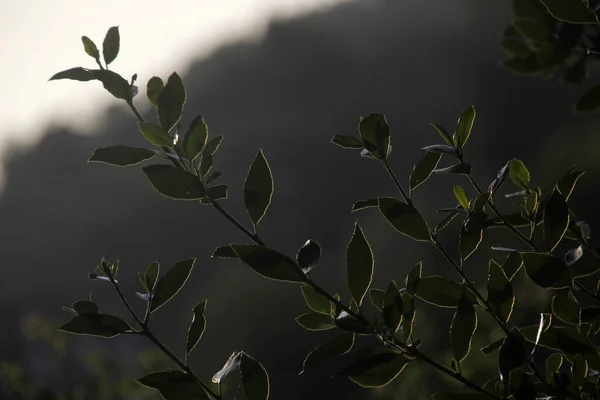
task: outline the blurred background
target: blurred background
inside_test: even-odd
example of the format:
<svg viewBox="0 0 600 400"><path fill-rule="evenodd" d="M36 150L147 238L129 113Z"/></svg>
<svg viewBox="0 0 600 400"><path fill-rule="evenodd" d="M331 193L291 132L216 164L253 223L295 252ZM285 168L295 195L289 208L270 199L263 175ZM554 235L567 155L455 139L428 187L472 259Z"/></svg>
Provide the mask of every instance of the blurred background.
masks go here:
<svg viewBox="0 0 600 400"><path fill-rule="evenodd" d="M421 147L442 141L428 123L434 121L451 131L463 109L475 104L478 116L465 153L479 182L486 187L509 158L520 158L530 168L533 183L547 190L573 165L587 171L570 203L575 212L594 227L598 217L598 116L575 117L571 107L584 89L550 80L517 77L502 68L501 33L513 17L509 1L452 0L433 2L408 0L271 0L86 2L1 1L0 6L0 83L5 94L0 97L0 263L2 274L0 281L0 397L13 399L157 399L159 395L132 382L146 372L174 367L141 338L121 337L109 340L54 332L70 315L60 310L91 292L103 312L128 317L108 284L86 279L103 257L120 260L120 283L139 311L145 304L133 294L141 289L136 274L158 260L164 269L187 257L199 258L185 290L157 313L152 328L180 356L194 305L207 298L207 330L190 361L195 370L208 381L234 351L243 350L258 358L271 374L273 399L420 399L451 383L423 365L412 365L386 389L365 390L334 374L347 364L336 361L298 377L305 354L331 336L331 332L307 333L293 319L307 310L297 286L265 280L236 260L210 259L214 247L248 241L213 209L194 203L172 201L153 192L139 166L124 169L85 162L95 148L121 144L145 146L129 108L108 94L98 82L47 81L54 73L74 66L94 67L79 39L84 34L100 44L109 26L120 25L121 51L111 68L126 77L138 72L140 91L134 103L147 119L155 118L145 96L145 82L155 74L165 79L176 69L188 89L183 127L198 113L203 114L211 136L222 133L225 139L214 161L229 186L229 198L222 203L233 215L250 224L243 206L242 183L257 150L262 147L274 173L275 189L272 205L261 223L262 236L272 246L291 256L310 238L323 247L323 258L313 274L316 281L346 299L344 257L355 221L359 219L376 255L375 287L385 288L391 279L401 282L410 268L422 259L426 275L439 274L455 279L449 266L429 247L398 234L373 210L350 214L351 205L358 199L395 195L394 187L378 163L328 143L334 134L357 134L358 119L372 112L385 112L392 131L391 165L404 183L422 154ZM453 313L417 303L417 331L426 351L448 364L451 358L447 329ZM435 176L415 193L415 201L433 226L442 218L436 209L455 206L452 185L469 185L461 176ZM517 309L514 321L537 320L545 310L544 295L519 277L520 289L540 304ZM483 250L467 263L477 283L484 286L489 254ZM495 373L491 363L476 350L468 361L467 373L482 373L481 365L490 365L489 373L477 377L482 382ZM475 349L500 336L484 319ZM493 232L482 245L520 246L501 232ZM458 224L451 224L443 242L456 248ZM507 198L501 206L514 212L516 200Z"/></svg>

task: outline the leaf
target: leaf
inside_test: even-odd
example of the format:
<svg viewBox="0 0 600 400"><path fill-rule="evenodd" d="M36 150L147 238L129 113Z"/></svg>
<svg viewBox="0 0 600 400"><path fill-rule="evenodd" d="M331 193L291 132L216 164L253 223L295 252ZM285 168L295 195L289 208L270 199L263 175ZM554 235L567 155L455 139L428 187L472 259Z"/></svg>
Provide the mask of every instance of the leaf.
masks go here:
<svg viewBox="0 0 600 400"><path fill-rule="evenodd" d="M210 197L210 199L215 200L227 199L227 189L228 189L226 185L215 185L217 186L213 186L207 187L205 189L207 198L208 197ZM201 200L202 202L210 204L210 201L209 201L205 198Z"/></svg>
<svg viewBox="0 0 600 400"><path fill-rule="evenodd" d="M74 303L72 307L74 311L75 311L77 315L90 314L98 314L98 306L94 303L88 300L84 300L82 301L78 301Z"/></svg>
<svg viewBox="0 0 600 400"><path fill-rule="evenodd" d="M305 329L311 331L319 331L328 330L336 327L335 323L330 315L326 315L319 313L306 313L296 318L296 322Z"/></svg>
<svg viewBox="0 0 600 400"><path fill-rule="evenodd" d="M440 276L428 276L420 278L417 282L415 294L418 298L428 303L442 307L452 308L457 306L462 296L463 289L463 285L449 280ZM469 294L468 298L472 303L476 302L473 295Z"/></svg>
<svg viewBox="0 0 600 400"><path fill-rule="evenodd" d="M459 245L461 257L462 261L467 260L470 255L474 253L477 249L482 240L483 234L483 230L475 231L468 231L463 227L461 230L459 237Z"/></svg>
<svg viewBox="0 0 600 400"><path fill-rule="evenodd" d="M484 355L488 356L490 354L501 347L504 341L504 337L500 339L495 341L488 345L480 349Z"/></svg>
<svg viewBox="0 0 600 400"><path fill-rule="evenodd" d="M218 149L223 139L222 135L218 135L209 140L204 148L202 153L204 157L205 156L210 155L214 155Z"/></svg>
<svg viewBox="0 0 600 400"><path fill-rule="evenodd" d="M252 268L256 272L262 276L270 279L288 282L293 282L306 283L308 280L298 265L291 259L281 254L276 251L264 246L254 245L244 245L232 244L230 246L237 255L239 259Z"/></svg>
<svg viewBox="0 0 600 400"><path fill-rule="evenodd" d="M536 57L531 57L527 59L513 58L503 61L502 64L504 67L512 72L516 75L521 76L537 76L541 74L544 70L544 66L539 63Z"/></svg>
<svg viewBox="0 0 600 400"><path fill-rule="evenodd" d="M563 356L559 353L550 354L546 360L546 378L548 383L552 384L554 379L554 375L560 368L563 362Z"/></svg>
<svg viewBox="0 0 600 400"><path fill-rule="evenodd" d="M514 26L519 33L523 36L532 40L537 41L544 43L551 38L552 32L546 23L540 22L532 19L526 18L521 18L514 21ZM526 57L520 57L523 58L528 58ZM531 56L531 53L528 55Z"/></svg>
<svg viewBox="0 0 600 400"><path fill-rule="evenodd" d="M108 65L115 60L119 52L120 44L120 37L118 28L119 27L115 26L110 28L105 36L103 43L103 57L106 65Z"/></svg>
<svg viewBox="0 0 600 400"><path fill-rule="evenodd" d="M392 198L379 198L378 201L380 211L395 230L418 241L430 241L430 233L427 224L419 212L412 206Z"/></svg>
<svg viewBox="0 0 600 400"><path fill-rule="evenodd" d="M150 312L154 312L176 295L184 285L189 277L193 268L196 258L181 260L168 270L163 277L158 280L153 296L151 298L149 310Z"/></svg>
<svg viewBox="0 0 600 400"><path fill-rule="evenodd" d="M510 372L520 367L527 357L522 336L518 328L513 328L506 337L500 349L498 364L502 381L506 384L510 375Z"/></svg>
<svg viewBox="0 0 600 400"><path fill-rule="evenodd" d="M183 146L185 150L185 153L190 160L194 161L200 153L206 143L208 135L208 128L203 119L203 115L198 115L192 122L189 127L183 142Z"/></svg>
<svg viewBox="0 0 600 400"><path fill-rule="evenodd" d="M132 98L132 90L129 82L122 77L118 74L112 71L106 70L91 70L94 79L98 80L102 82L104 88L116 98L125 100L127 102L131 102Z"/></svg>
<svg viewBox="0 0 600 400"><path fill-rule="evenodd" d="M164 370L166 371L154 372L149 374L137 380L137 382L147 387L155 389L159 391L165 400L210 400L210 398L195 378L179 370Z"/></svg>
<svg viewBox="0 0 600 400"><path fill-rule="evenodd" d="M355 338L355 335L351 333L343 333L334 337L317 347L308 354L303 363L303 368L300 374L302 374L320 364L324 361L332 357L345 354L350 351L353 346Z"/></svg>
<svg viewBox="0 0 600 400"><path fill-rule="evenodd" d="M525 211L528 216L533 217L534 217L537 211L539 204L539 196L537 192L533 191L527 195L525 201Z"/></svg>
<svg viewBox="0 0 600 400"><path fill-rule="evenodd" d="M426 146L420 149L427 151L427 152L431 152L451 155L456 157L456 150L453 146L437 144L438 145L432 145Z"/></svg>
<svg viewBox="0 0 600 400"><path fill-rule="evenodd" d="M186 99L186 92L182 81L178 74L174 72L170 75L166 84L163 89L157 97L158 115L160 123L166 132L170 132L180 119Z"/></svg>
<svg viewBox="0 0 600 400"><path fill-rule="evenodd" d="M454 148L454 144L452 139L450 136L443 127L434 123L430 123L429 125L435 128L438 133L446 143L450 146Z"/></svg>
<svg viewBox="0 0 600 400"><path fill-rule="evenodd" d="M199 168L200 175L203 177L207 175L208 175L211 170L213 163L213 156L210 154L204 154L202 157L201 162Z"/></svg>
<svg viewBox="0 0 600 400"><path fill-rule="evenodd" d="M405 279L405 283L407 291L411 295L415 294L418 281L422 275L422 262L418 262L415 266L413 266L407 275Z"/></svg>
<svg viewBox="0 0 600 400"><path fill-rule="evenodd" d="M270 384L268 375L265 369L257 360L245 353L242 353L240 366L242 386L246 400L266 400L269 398L270 390Z"/></svg>
<svg viewBox="0 0 600 400"><path fill-rule="evenodd" d="M194 348L197 344L201 338L204 331L206 327L206 320L204 316L204 311L208 300L204 300L193 308L193 318L188 331L186 346L186 354L189 354Z"/></svg>
<svg viewBox="0 0 600 400"><path fill-rule="evenodd" d="M546 7L549 13L554 17L559 20L575 24L598 23L598 17L580 0L541 0Z"/></svg>
<svg viewBox="0 0 600 400"><path fill-rule="evenodd" d="M572 287L572 280L569 268L558 258L549 254L537 253L522 253L523 261L526 273L533 282L542 287L555 289Z"/></svg>
<svg viewBox="0 0 600 400"><path fill-rule="evenodd" d="M472 203L471 201L472 210L477 213L481 213L482 212L485 205L491 197L491 195L489 192L485 192L478 195Z"/></svg>
<svg viewBox="0 0 600 400"><path fill-rule="evenodd" d="M380 160L385 160L389 151L390 141L390 131L385 116L386 115L373 113L367 117L362 119L359 124L359 130L362 141L365 148L371 155Z"/></svg>
<svg viewBox="0 0 600 400"><path fill-rule="evenodd" d="M394 333L397 331L401 323L404 309L402 296L395 282L392 280L389 285L385 296L382 310L383 320L386 326Z"/></svg>
<svg viewBox="0 0 600 400"><path fill-rule="evenodd" d="M576 113L579 114L589 113L597 111L600 106L600 84L587 91L576 104L575 109Z"/></svg>
<svg viewBox="0 0 600 400"><path fill-rule="evenodd" d="M198 200L206 195L204 188L195 176L183 170L170 165L153 165L142 168L151 184L157 192L166 197L178 200Z"/></svg>
<svg viewBox="0 0 600 400"><path fill-rule="evenodd" d="M303 285L301 288L302 293L308 307L314 311L321 314L330 315L330 311L331 305L330 301L326 297L321 294L317 292L309 285Z"/></svg>
<svg viewBox="0 0 600 400"><path fill-rule="evenodd" d="M154 76L148 81L147 86L147 96L150 102L154 107L158 108L158 102L157 104L158 97L164 88L164 84L161 78Z"/></svg>
<svg viewBox="0 0 600 400"><path fill-rule="evenodd" d="M433 172L436 173L449 173L462 174L469 175L471 171L471 167L470 164L466 163L460 163L448 167L435 169Z"/></svg>
<svg viewBox="0 0 600 400"><path fill-rule="evenodd" d="M318 263L321 255L321 247L315 242L311 240L307 240L307 242L301 247L296 256L297 263L301 268L305 274L311 271L314 266Z"/></svg>
<svg viewBox="0 0 600 400"><path fill-rule="evenodd" d="M98 162L121 167L135 165L150 159L155 156L154 152L148 149L142 148L137 148L126 146L110 146L112 147L97 148L87 162Z"/></svg>
<svg viewBox="0 0 600 400"><path fill-rule="evenodd" d="M353 212L364 209L372 207L378 207L378 200L376 197L375 199L361 200L358 201L354 203L351 211Z"/></svg>
<svg viewBox="0 0 600 400"><path fill-rule="evenodd" d="M173 143L174 139L170 136L167 133L162 127L150 123L142 122L138 122L138 126L140 131L146 140L152 144L156 146L169 147L173 147Z"/></svg>
<svg viewBox="0 0 600 400"><path fill-rule="evenodd" d="M523 263L521 255L518 251L512 251L503 263L502 268L505 274L509 280L512 280L514 276L520 269Z"/></svg>
<svg viewBox="0 0 600 400"><path fill-rule="evenodd" d="M79 315L75 316L72 320L60 327L59 330L64 332L81 335L88 335L109 338L116 336L123 333L133 332L133 330L125 321L118 317L112 315L89 313Z"/></svg>
<svg viewBox="0 0 600 400"><path fill-rule="evenodd" d="M465 145L471 133L474 122L476 116L476 112L473 106L472 106L464 110L459 119L453 136L453 141L457 148L461 148Z"/></svg>
<svg viewBox="0 0 600 400"><path fill-rule="evenodd" d="M336 134L331 140L331 142L343 148L350 149L360 149L364 147L364 146L361 140L351 136Z"/></svg>
<svg viewBox="0 0 600 400"><path fill-rule="evenodd" d="M87 54L91 57L97 60L99 60L100 54L98 49L94 42L88 37L86 36L82 36L81 39L84 46L84 49Z"/></svg>
<svg viewBox="0 0 600 400"><path fill-rule="evenodd" d="M410 179L410 187L411 191L413 190L426 181L431 175L441 159L442 155L438 153L427 151L426 155L415 165L411 174Z"/></svg>
<svg viewBox="0 0 600 400"><path fill-rule="evenodd" d="M154 291L158 278L160 271L160 266L158 262L152 262L147 268L144 274L144 285L147 290L151 293Z"/></svg>
<svg viewBox="0 0 600 400"><path fill-rule="evenodd" d="M412 295L407 292L403 292L402 294L403 308L402 325L404 337L405 342L411 339L413 322L414 322L415 312L414 299Z"/></svg>
<svg viewBox="0 0 600 400"><path fill-rule="evenodd" d="M470 202L463 188L459 185L455 185L453 191L456 198L459 203L463 208L466 211L468 211L470 207Z"/></svg>
<svg viewBox="0 0 600 400"><path fill-rule="evenodd" d="M352 364L340 373L347 376L355 383L363 387L382 387L389 383L400 374L409 361L402 355L383 349L364 348L360 350Z"/></svg>
<svg viewBox="0 0 600 400"><path fill-rule="evenodd" d="M509 174L511 179L515 184L523 189L528 189L530 181L530 174L523 162L517 159L510 160L509 169Z"/></svg>
<svg viewBox="0 0 600 400"><path fill-rule="evenodd" d="M510 281L500 266L492 260L490 260L489 267L489 274L487 286L488 296L488 301L492 310L500 319L504 323L508 322L512 313L515 300L513 289Z"/></svg>
<svg viewBox="0 0 600 400"><path fill-rule="evenodd" d="M600 271L600 266L598 265L579 263L577 263L570 266L571 275L575 278L578 278L592 275Z"/></svg>
<svg viewBox="0 0 600 400"><path fill-rule="evenodd" d="M477 316L472 303L466 298L466 289L463 289L463 294L458 303L451 327L451 341L455 359L457 362L461 362L469 354L471 346L471 341L477 327Z"/></svg>
<svg viewBox="0 0 600 400"><path fill-rule="evenodd" d="M371 283L374 270L374 265L373 254L369 244L362 231L359 224L356 223L353 235L347 247L346 256L346 260L347 282L349 290L356 303L360 306L365 295Z"/></svg>
<svg viewBox="0 0 600 400"><path fill-rule="evenodd" d="M238 257L237 255L230 246L221 246L216 248L211 257L216 258L232 258L237 259Z"/></svg>
<svg viewBox="0 0 600 400"><path fill-rule="evenodd" d="M510 54L522 59L526 59L532 56L532 51L528 47L523 41L518 39L504 38L501 43L504 50Z"/></svg>
<svg viewBox="0 0 600 400"><path fill-rule="evenodd" d="M448 226L448 224L460 213L456 212L454 213L450 213L441 221L437 224L434 230L435 233L437 233L444 229L444 228Z"/></svg>
<svg viewBox="0 0 600 400"><path fill-rule="evenodd" d="M380 289L372 288L369 291L369 296L372 303L377 309L381 311L383 309L386 295L386 292Z"/></svg>
<svg viewBox="0 0 600 400"><path fill-rule="evenodd" d="M575 358L575 362L573 363L572 370L572 380L570 386L575 388L579 390L584 383L588 373L588 366L586 361L581 354L577 354Z"/></svg>
<svg viewBox="0 0 600 400"><path fill-rule="evenodd" d="M557 189L563 196L566 202L569 198L578 180L586 172L580 171L571 171L561 178L557 184Z"/></svg>
<svg viewBox="0 0 600 400"><path fill-rule="evenodd" d="M273 191L273 179L270 168L261 149L256 155L247 175L243 188L246 208L255 227L264 215L271 202Z"/></svg>
<svg viewBox="0 0 600 400"><path fill-rule="evenodd" d="M577 301L570 297L557 295L552 298L552 311L555 316L565 323L573 325L580 325L580 307Z"/></svg>
<svg viewBox="0 0 600 400"><path fill-rule="evenodd" d="M544 210L544 241L547 249L551 251L559 244L569 225L569 210L563 197L558 190L554 190L547 203Z"/></svg>
<svg viewBox="0 0 600 400"><path fill-rule="evenodd" d="M67 79L81 81L89 81L95 79L91 71L87 69L80 67L76 67L70 69L59 72L54 75L49 79L50 81L54 80Z"/></svg>

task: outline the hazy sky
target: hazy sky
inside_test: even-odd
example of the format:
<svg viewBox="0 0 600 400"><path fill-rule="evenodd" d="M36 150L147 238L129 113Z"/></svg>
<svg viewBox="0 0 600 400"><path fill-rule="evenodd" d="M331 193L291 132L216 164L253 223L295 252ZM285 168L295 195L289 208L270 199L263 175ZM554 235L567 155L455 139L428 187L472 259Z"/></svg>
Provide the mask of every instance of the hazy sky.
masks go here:
<svg viewBox="0 0 600 400"><path fill-rule="evenodd" d="M127 78L136 72L141 88L153 74L166 78L174 69L183 74L192 59L208 55L222 44L239 40L258 40L265 32L269 21L275 18L288 18L352 0L137 0L107 0L99 1L77 0L0 0L0 82L3 92L0 98L0 162L8 143L34 144L49 121L67 122L84 133L93 121L94 111L119 102L106 93L99 82L47 81L54 73L76 66L95 68L94 60L85 54L80 38L85 35L91 38L101 50L101 44L108 27L119 25L121 37L120 55L110 67Z"/></svg>

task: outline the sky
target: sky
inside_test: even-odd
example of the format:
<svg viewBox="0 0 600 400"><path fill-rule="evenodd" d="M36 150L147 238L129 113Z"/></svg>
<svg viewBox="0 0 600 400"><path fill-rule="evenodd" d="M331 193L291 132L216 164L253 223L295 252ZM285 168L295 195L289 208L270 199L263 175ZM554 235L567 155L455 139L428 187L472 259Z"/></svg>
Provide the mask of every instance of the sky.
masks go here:
<svg viewBox="0 0 600 400"><path fill-rule="evenodd" d="M83 134L92 133L95 119L107 106L123 103L106 93L99 82L47 81L54 73L76 66L94 68L97 64L84 52L81 40L82 35L90 37L100 49L106 31L112 26L119 26L121 43L119 55L110 68L127 78L137 72L141 95L148 79L156 74L166 79L173 70L183 75L191 61L208 56L222 45L233 42L259 40L264 35L270 20L291 18L353 0L167 0L106 0L100 1L78 0L1 0L0 5L0 84L4 93L0 98L0 187L2 178L1 163L8 149L36 144L48 124L65 124Z"/></svg>

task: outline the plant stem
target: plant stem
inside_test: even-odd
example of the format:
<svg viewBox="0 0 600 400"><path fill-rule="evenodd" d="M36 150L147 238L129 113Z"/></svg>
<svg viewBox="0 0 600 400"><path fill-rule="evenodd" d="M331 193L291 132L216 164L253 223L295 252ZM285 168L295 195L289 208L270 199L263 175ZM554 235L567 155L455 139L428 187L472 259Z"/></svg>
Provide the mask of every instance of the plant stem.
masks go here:
<svg viewBox="0 0 600 400"><path fill-rule="evenodd" d="M382 162L383 164L385 169L388 174L392 179L396 187L399 191L403 199L407 204L412 205L412 200L407 195L399 181L394 173L391 169L386 159Z"/></svg>

